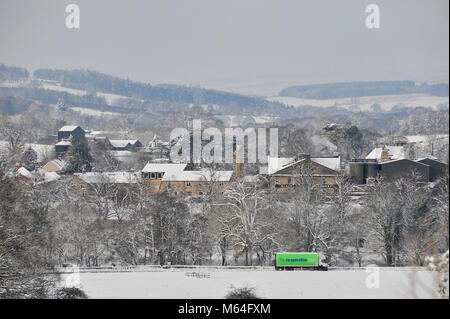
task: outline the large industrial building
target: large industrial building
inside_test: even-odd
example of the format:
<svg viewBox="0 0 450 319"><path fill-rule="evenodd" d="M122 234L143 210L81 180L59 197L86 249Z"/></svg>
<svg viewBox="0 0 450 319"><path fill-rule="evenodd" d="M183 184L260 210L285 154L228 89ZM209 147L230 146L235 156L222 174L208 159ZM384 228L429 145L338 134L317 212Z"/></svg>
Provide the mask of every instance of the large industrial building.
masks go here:
<svg viewBox="0 0 450 319"><path fill-rule="evenodd" d="M430 157L416 160L412 160L404 158L404 154L400 147L396 147L384 146L385 147L375 149L364 159L357 159L350 161L350 175L353 181L358 184L366 184L372 179L382 176L389 179L405 177L410 176L414 171L418 174L424 182L434 181L446 172L448 168L447 164L438 161L434 158ZM394 151L395 154L390 153Z"/></svg>

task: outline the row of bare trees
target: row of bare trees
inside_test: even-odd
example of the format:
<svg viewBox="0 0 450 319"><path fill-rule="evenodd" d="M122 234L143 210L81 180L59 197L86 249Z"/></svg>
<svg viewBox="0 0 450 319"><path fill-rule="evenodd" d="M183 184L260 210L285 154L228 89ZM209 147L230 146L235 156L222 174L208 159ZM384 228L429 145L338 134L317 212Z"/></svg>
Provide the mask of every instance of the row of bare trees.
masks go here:
<svg viewBox="0 0 450 319"><path fill-rule="evenodd" d="M50 185L47 191L41 190L41 198L48 198L55 239L51 251L57 264L74 261L81 265L96 266L109 262L131 264L222 264L267 265L272 262L274 252L283 250L296 251L323 251L334 265L356 264L360 266L372 262L370 255L376 254L383 257L386 265L423 265L426 256L448 250L448 177L443 178L433 185L422 183L419 176L413 174L409 177L395 180L377 179L368 195L354 197L352 184L346 176L337 176L332 197L329 190L311 174L302 174L300 183L283 194L278 193L267 187L267 181L261 179L233 181L225 191L218 191L207 182L203 183L204 192L202 197L172 197L167 194L150 194L145 185L138 182L133 188L118 184L99 183L91 188L88 195L83 196L67 179Z"/></svg>
<svg viewBox="0 0 450 319"><path fill-rule="evenodd" d="M265 179L235 180L223 192L205 181L203 196L186 198L149 193L145 185L138 182L133 186L110 183L100 183L83 192L74 184L70 176L54 182L25 188L2 171L0 195L0 290L11 295L36 284L43 289L49 277L42 275L50 268L67 262L87 266L98 266L110 263L139 265L146 264L210 264L271 265L275 251L320 251L326 253L332 266L353 263L361 265L372 263L373 254L383 256L385 265L424 265L427 256L448 251L448 174L433 184L423 183L417 175L395 180L377 179L368 195L355 198L351 182L344 176L337 176L333 197L325 186L310 174L303 172L300 183L281 194L268 187Z"/></svg>

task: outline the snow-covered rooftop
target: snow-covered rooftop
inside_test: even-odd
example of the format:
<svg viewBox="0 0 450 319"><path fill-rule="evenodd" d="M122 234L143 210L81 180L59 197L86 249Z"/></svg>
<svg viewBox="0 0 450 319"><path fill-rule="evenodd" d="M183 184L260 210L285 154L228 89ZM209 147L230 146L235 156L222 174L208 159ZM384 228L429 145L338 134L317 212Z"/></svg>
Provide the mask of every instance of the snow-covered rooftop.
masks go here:
<svg viewBox="0 0 450 319"><path fill-rule="evenodd" d="M110 140L110 142L113 147L120 148L125 148L128 144L133 145L139 140Z"/></svg>
<svg viewBox="0 0 450 319"><path fill-rule="evenodd" d="M55 144L58 145L62 145L66 146L71 145L71 142L69 141L61 141Z"/></svg>
<svg viewBox="0 0 450 319"><path fill-rule="evenodd" d="M323 166L336 171L340 170L340 157L324 157L318 158L320 157L314 157L316 158L311 158L311 161L315 162Z"/></svg>
<svg viewBox="0 0 450 319"><path fill-rule="evenodd" d="M60 159L55 159L53 160L52 160L48 163L52 163L60 169L63 169L64 168L66 164L65 161L59 160Z"/></svg>
<svg viewBox="0 0 450 319"><path fill-rule="evenodd" d="M27 178L32 179L33 176L31 172L25 168L24 167L20 167L19 169L18 167L16 174L19 175L23 176Z"/></svg>
<svg viewBox="0 0 450 319"><path fill-rule="evenodd" d="M403 146L386 146L390 155L392 160L395 160L405 158L405 155ZM381 148L374 148L366 157L366 159L375 159L379 160L380 159L382 154L383 148L379 147Z"/></svg>
<svg viewBox="0 0 450 319"><path fill-rule="evenodd" d="M89 184L134 184L140 182L140 172L127 172L123 171L121 172L101 172L103 173L97 172L77 173L73 174L85 182Z"/></svg>
<svg viewBox="0 0 450 319"><path fill-rule="evenodd" d="M413 161L409 159L404 158L400 158L400 159L391 160L383 162L378 163L381 165L389 164L394 162L403 161L416 162L418 164L429 167L429 165L421 162L415 161Z"/></svg>
<svg viewBox="0 0 450 319"><path fill-rule="evenodd" d="M208 170L201 170L199 171L181 171L173 173L165 173L162 179L164 181L174 182L175 181L208 181L225 182L230 181L234 171L214 171L212 172Z"/></svg>
<svg viewBox="0 0 450 319"><path fill-rule="evenodd" d="M268 157L268 169L267 171L269 175L277 172L281 170L306 160L306 158L302 158L297 161L293 158L278 158ZM332 170L339 171L340 169L340 157L313 157L309 159L312 160L311 161L328 168Z"/></svg>
<svg viewBox="0 0 450 319"><path fill-rule="evenodd" d="M64 132L71 132L75 130L78 126L70 125L66 125L59 129L59 131Z"/></svg>
<svg viewBox="0 0 450 319"><path fill-rule="evenodd" d="M142 170L142 172L159 172L167 174L177 174L185 170L187 166L187 164L161 163L147 163L145 167Z"/></svg>
<svg viewBox="0 0 450 319"><path fill-rule="evenodd" d="M39 177L43 180L37 182L40 183L45 183L54 181L59 179L61 176L55 172L46 172L46 171L42 169L38 169L38 171Z"/></svg>
<svg viewBox="0 0 450 319"><path fill-rule="evenodd" d="M294 163L294 158L292 157L286 158L270 157L269 155L268 160L267 174L272 174L278 171L288 165Z"/></svg>
<svg viewBox="0 0 450 319"><path fill-rule="evenodd" d="M429 160L438 161L440 160L436 157L432 155L428 155L428 156L417 159L415 161L419 162L425 160Z"/></svg>

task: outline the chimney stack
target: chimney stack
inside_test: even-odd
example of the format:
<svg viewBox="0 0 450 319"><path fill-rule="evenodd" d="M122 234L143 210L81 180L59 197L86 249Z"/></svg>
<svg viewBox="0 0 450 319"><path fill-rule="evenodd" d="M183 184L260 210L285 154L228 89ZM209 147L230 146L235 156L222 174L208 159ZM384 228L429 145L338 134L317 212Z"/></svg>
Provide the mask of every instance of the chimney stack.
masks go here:
<svg viewBox="0 0 450 319"><path fill-rule="evenodd" d="M240 158L241 151L241 147L242 146L238 145L236 147L236 157L235 170L235 174L236 178L241 178L241 167L242 163L238 162Z"/></svg>

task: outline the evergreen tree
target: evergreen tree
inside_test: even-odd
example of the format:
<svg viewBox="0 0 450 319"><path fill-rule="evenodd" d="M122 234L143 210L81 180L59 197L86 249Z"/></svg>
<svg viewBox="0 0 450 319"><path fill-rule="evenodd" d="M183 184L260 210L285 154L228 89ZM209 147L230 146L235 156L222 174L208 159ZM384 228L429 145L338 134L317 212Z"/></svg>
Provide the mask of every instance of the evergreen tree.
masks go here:
<svg viewBox="0 0 450 319"><path fill-rule="evenodd" d="M67 154L68 158L68 163L66 171L72 173L77 172L81 172L84 168L87 172L91 170L91 163L93 159L90 153L88 144L85 138L80 139L78 138L73 138Z"/></svg>
<svg viewBox="0 0 450 319"><path fill-rule="evenodd" d="M38 162L37 161L38 156L36 151L30 147L28 147L22 155L20 161L23 167L25 167L27 170L32 171L39 166Z"/></svg>

